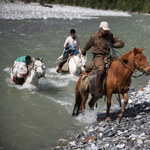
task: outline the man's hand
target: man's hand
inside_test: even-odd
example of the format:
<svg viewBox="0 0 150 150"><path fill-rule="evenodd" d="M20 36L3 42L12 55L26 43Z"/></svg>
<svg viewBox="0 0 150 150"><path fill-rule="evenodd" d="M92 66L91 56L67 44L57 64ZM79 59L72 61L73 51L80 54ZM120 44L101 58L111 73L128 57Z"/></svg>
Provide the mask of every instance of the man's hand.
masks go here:
<svg viewBox="0 0 150 150"><path fill-rule="evenodd" d="M83 52L82 50L82 55L85 56L86 56L86 52Z"/></svg>
<svg viewBox="0 0 150 150"><path fill-rule="evenodd" d="M112 48L114 47L114 44L112 43L108 43L108 46Z"/></svg>

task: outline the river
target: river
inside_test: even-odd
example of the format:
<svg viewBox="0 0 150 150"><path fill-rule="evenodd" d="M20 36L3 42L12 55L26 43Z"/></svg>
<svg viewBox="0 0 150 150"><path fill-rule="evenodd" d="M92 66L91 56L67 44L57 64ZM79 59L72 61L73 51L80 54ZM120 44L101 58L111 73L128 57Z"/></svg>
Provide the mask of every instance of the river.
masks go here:
<svg viewBox="0 0 150 150"><path fill-rule="evenodd" d="M102 99L98 101L98 108L92 112L86 107L87 111L86 116L72 117L71 115L74 103L75 92L75 85L79 77L66 74L59 74L55 73L56 67L54 64L55 61L63 51L63 45L66 38L69 34L69 30L74 27L77 31L77 35L80 41L81 48L90 37L91 34L98 31L99 23L104 20L109 22L111 31L125 43L125 48L117 50L122 53L124 53L136 47L142 48L144 45L144 53L147 57L147 58L150 63L150 15L132 14L132 17L100 17L93 19L47 19L4 20L0 19L0 61L1 59L0 68L1 73L0 77L0 147L5 150L9 149L16 150L48 150L55 146L60 138L64 138L70 136L72 136L77 132L84 130L90 124L96 121L96 113L99 111L106 111L106 104ZM43 57L46 67L51 66L47 71L45 79L41 79L37 87L31 85L25 86L15 86L10 80L10 70L15 59L26 54L29 54L34 57ZM135 87L136 91L147 84L149 77L144 76L133 80L131 87ZM112 110L118 108L117 100L113 99ZM91 62L92 58L91 50L87 51L88 59Z"/></svg>

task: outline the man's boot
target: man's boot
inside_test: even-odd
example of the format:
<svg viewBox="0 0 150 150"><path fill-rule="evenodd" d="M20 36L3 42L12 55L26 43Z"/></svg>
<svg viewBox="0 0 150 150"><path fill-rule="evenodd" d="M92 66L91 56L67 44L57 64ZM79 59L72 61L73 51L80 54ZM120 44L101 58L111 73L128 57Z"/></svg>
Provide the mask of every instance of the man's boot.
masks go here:
<svg viewBox="0 0 150 150"><path fill-rule="evenodd" d="M60 73L61 69L59 66L56 71L58 73Z"/></svg>
<svg viewBox="0 0 150 150"><path fill-rule="evenodd" d="M102 98L102 90L101 86L103 81L103 77L102 74L98 74L96 80L96 86L95 97L98 98Z"/></svg>

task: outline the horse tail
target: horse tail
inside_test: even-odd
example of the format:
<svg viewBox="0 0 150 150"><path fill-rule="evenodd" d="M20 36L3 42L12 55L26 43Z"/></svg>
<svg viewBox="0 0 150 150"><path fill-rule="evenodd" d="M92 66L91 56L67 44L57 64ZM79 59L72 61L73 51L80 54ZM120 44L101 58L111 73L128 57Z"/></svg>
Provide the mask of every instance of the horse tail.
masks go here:
<svg viewBox="0 0 150 150"><path fill-rule="evenodd" d="M80 107L82 101L82 97L80 91L80 87L82 76L86 73L83 73L80 77L76 84L75 93L75 103L73 111L72 116L79 115Z"/></svg>

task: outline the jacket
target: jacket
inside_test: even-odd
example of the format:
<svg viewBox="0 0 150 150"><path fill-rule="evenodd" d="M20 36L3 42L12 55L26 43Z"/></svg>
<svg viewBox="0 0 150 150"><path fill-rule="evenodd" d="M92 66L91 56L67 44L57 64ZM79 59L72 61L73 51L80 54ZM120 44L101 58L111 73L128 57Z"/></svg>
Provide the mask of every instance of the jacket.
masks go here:
<svg viewBox="0 0 150 150"><path fill-rule="evenodd" d="M107 47L108 43L112 43L114 44L114 48L120 48L124 47L124 42L119 39L114 35L110 32L109 32L105 35L101 35L100 32L95 32L97 33L92 34L90 38L84 47L82 51L84 53L92 47L92 53L105 55L106 53L107 55Z"/></svg>

